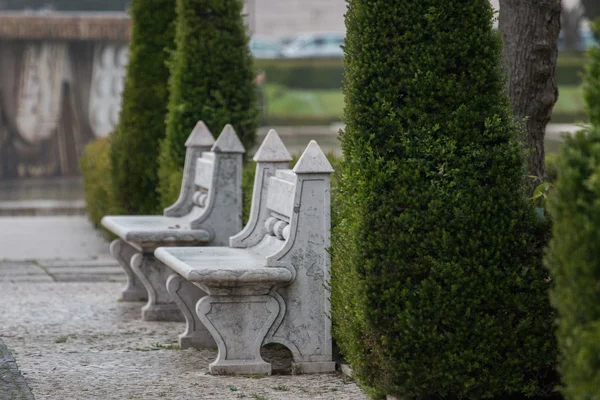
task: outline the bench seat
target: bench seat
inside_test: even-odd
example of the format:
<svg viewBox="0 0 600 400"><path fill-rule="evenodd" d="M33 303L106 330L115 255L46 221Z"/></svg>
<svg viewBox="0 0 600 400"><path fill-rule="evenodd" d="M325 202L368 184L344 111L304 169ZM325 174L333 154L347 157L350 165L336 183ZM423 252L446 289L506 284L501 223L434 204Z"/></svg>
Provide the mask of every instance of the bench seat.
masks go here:
<svg viewBox="0 0 600 400"><path fill-rule="evenodd" d="M210 239L210 234L206 230L198 229L191 229L189 225L182 221L182 218L161 216L152 216L107 216L102 221L103 225L122 239L134 245L140 246L139 250L145 252L152 252L158 247L168 245L178 246L193 245L198 245L203 242L208 242Z"/></svg>
<svg viewBox="0 0 600 400"><path fill-rule="evenodd" d="M238 248L212 247L197 248L191 247L175 247L173 248L161 248L154 253L158 259L167 264L176 272L187 280L197 285L211 295L254 295L267 294L274 285L280 283L289 283L292 279L292 274L288 269L267 267L267 263L265 257L249 249Z"/></svg>
<svg viewBox="0 0 600 400"><path fill-rule="evenodd" d="M180 309L186 316L186 336L192 336L199 342L209 343L209 333L218 347L217 359L208 366L211 374L271 374L271 365L261 358L260 349L264 344L277 343L286 346L294 356L293 368L296 373L332 372L336 369L332 357L330 309L328 287L330 261L328 252L330 223L330 175L333 169L317 143L311 141L293 169L277 168L275 162L285 162L289 155L275 131L270 131L254 158L257 163L249 222L241 232L230 238L229 247L159 247L154 253L157 258L174 271L167 281L170 293L179 300ZM186 284L203 292L194 295Z"/></svg>
<svg viewBox="0 0 600 400"><path fill-rule="evenodd" d="M186 156L179 198L173 205L163 210L163 215L148 215L104 216L101 224L120 238L111 243L110 250L127 275L127 285L122 291L123 300L130 301L147 300L146 305L142 309L142 319L154 321L179 321L185 319L165 285L172 271L153 256L154 250L161 246L226 246L230 236L242 230L242 198L241 185L244 148L232 126L226 125L216 142L204 123L199 121L186 143Z"/></svg>

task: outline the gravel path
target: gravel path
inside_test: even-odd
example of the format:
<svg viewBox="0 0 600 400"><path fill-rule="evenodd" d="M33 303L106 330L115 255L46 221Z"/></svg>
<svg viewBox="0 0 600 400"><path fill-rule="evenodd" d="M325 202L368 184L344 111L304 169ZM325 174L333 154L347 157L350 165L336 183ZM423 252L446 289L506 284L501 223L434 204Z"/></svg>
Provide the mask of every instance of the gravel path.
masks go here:
<svg viewBox="0 0 600 400"><path fill-rule="evenodd" d="M106 265L102 260L65 262L61 267L59 261L0 262L0 337L12 353L37 400L136 399L368 399L359 388L339 373L316 375L288 375L292 355L281 349L265 349L264 357L274 365L274 376L261 378L212 376L208 374L208 364L216 358L216 349L177 349L177 335L184 330L184 323L147 322L139 320L142 303L116 302L123 282L115 282L115 266ZM13 397L20 400L33 397Z"/></svg>
<svg viewBox="0 0 600 400"><path fill-rule="evenodd" d="M0 400L30 400L34 399L33 395L26 381L20 373L14 358L0 338Z"/></svg>

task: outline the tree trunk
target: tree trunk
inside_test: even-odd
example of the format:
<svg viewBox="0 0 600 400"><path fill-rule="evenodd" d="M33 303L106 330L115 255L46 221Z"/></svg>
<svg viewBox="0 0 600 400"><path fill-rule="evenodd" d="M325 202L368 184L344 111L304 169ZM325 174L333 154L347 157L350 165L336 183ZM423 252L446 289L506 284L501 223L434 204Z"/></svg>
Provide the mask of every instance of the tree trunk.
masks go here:
<svg viewBox="0 0 600 400"><path fill-rule="evenodd" d="M550 120L553 107L558 97L558 92L555 73L558 49L558 39L560 28L561 0L538 0L534 2L523 0L500 0L499 28L504 42L503 55L503 63L508 76L508 91L515 118L523 123L526 131L525 146L530 150L528 162L528 174L546 179L544 137L547 124Z"/></svg>

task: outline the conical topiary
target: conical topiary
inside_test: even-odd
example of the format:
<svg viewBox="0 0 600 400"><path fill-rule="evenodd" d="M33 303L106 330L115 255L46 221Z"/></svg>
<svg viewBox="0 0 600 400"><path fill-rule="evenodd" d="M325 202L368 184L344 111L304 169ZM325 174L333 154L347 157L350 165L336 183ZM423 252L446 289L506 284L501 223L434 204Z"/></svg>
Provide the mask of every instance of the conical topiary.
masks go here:
<svg viewBox="0 0 600 400"><path fill-rule="evenodd" d="M197 120L203 120L211 131L220 132L229 122L240 136L245 148L250 149L254 143L256 130L258 126L258 112L252 59L248 47L248 39L242 16L242 2L238 0L177 0L177 11L176 48L171 64L169 108L166 137L161 147L160 162L160 191L161 201L164 206L171 204L178 195L185 153L184 143Z"/></svg>
<svg viewBox="0 0 600 400"><path fill-rule="evenodd" d="M542 264L542 251L548 229L536 218L532 202L526 198L524 155L508 102L500 59L501 44L492 26L493 11L488 0L457 1L453 0L350 0L346 17L345 68L346 130L341 135L344 159L337 202L339 206L332 241L332 301L335 338L360 383L375 395L393 395L403 398L487 398L506 393L536 394L551 390L554 382L545 382L554 365L556 353L553 331L553 313L546 293L550 284Z"/></svg>
<svg viewBox="0 0 600 400"><path fill-rule="evenodd" d="M166 62L168 55L168 49L174 46L174 29L175 5L173 0L133 0L131 5L132 31L130 46L130 60L128 65L119 124L115 131L111 136L111 159L114 196L117 212L128 214L155 214L159 208L159 201L156 191L158 180L158 152L160 140L164 137L168 95L167 87L169 72Z"/></svg>

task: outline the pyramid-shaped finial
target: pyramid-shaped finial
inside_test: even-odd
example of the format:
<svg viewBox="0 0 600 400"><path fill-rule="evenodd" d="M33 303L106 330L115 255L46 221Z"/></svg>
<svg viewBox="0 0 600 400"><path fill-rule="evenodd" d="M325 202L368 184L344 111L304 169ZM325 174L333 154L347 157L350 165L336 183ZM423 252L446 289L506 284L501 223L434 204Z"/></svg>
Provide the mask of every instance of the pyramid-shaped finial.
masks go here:
<svg viewBox="0 0 600 400"><path fill-rule="evenodd" d="M293 159L277 133L274 129L271 129L266 136L256 153L253 159L257 162L288 162Z"/></svg>
<svg viewBox="0 0 600 400"><path fill-rule="evenodd" d="M311 140L309 144L297 162L293 170L296 174L325 173L332 173L334 170L325 155L315 140Z"/></svg>
<svg viewBox="0 0 600 400"><path fill-rule="evenodd" d="M190 135L187 140L185 144L186 147L205 147L210 148L215 142L213 135L203 121L198 121Z"/></svg>
<svg viewBox="0 0 600 400"><path fill-rule="evenodd" d="M211 151L218 153L245 153L245 150L242 144L233 127L229 124L227 124L222 131L217 140L212 147Z"/></svg>

